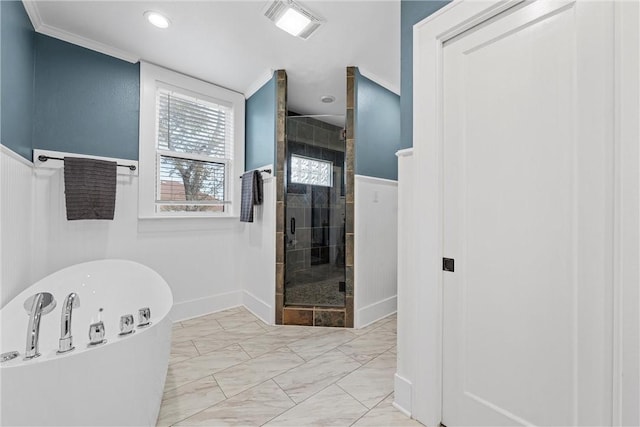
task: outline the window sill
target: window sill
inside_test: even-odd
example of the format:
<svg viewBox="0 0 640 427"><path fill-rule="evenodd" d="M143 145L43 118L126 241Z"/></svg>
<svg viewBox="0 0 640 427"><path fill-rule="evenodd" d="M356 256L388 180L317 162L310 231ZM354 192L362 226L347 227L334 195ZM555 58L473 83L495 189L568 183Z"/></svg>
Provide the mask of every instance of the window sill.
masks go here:
<svg viewBox="0 0 640 427"><path fill-rule="evenodd" d="M174 216L139 216L138 219L142 221L159 221L179 219L184 220L199 220L222 219L235 219L237 220L241 217L237 216L187 216L178 215Z"/></svg>
<svg viewBox="0 0 640 427"><path fill-rule="evenodd" d="M239 216L181 216L161 217L150 216L146 217L138 217L138 232L143 233L183 232L200 232L230 230L235 230L239 221Z"/></svg>

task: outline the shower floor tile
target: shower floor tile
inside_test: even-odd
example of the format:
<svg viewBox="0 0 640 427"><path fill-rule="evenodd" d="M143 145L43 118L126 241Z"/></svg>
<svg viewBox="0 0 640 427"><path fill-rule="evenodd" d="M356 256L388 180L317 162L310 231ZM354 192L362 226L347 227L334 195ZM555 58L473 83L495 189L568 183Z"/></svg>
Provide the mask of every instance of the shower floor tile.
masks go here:
<svg viewBox="0 0 640 427"><path fill-rule="evenodd" d="M396 362L395 349L396 316L390 316L360 330L336 328L266 325L241 306L175 324L172 354L158 425L251 426L273 425L396 426L422 426L393 407L393 377Z"/></svg>

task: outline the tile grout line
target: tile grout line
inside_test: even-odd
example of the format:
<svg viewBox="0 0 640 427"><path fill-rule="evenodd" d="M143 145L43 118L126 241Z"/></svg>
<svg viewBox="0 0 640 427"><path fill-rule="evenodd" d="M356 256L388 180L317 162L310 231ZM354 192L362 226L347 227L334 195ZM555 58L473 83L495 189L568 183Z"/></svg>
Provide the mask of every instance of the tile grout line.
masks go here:
<svg viewBox="0 0 640 427"><path fill-rule="evenodd" d="M351 426L355 425L356 423L365 417L371 412L375 409L381 404L390 396L394 394L394 391L392 391L381 400L380 402L370 409L367 409L369 410L350 425Z"/></svg>
<svg viewBox="0 0 640 427"><path fill-rule="evenodd" d="M340 347L353 341L361 337L362 336L355 336L355 337L328 350L308 360L305 359L299 354L289 347L288 345L310 337L305 337L269 351L252 358L242 346L240 342L236 342L203 354L202 355L195 345L194 346L199 355L195 356L169 364L169 366L177 364L191 360L195 358L210 354L216 351L224 350L234 345L238 345L241 349L249 358L250 361L258 358L270 352L279 350L285 347L307 363L333 350L337 350L361 365L360 367L362 367L381 355L389 351L393 346L386 349L381 353L377 354L365 362L361 362L353 357L352 355L347 354L338 347ZM236 364L223 369L225 370L243 363L249 361L245 360ZM261 335L259 334L248 339L250 339ZM286 372L297 367L297 366L285 371ZM220 370L214 373L222 372ZM177 388L182 386L178 386L173 389ZM185 341L179 343L187 342ZM188 383L194 382L192 381Z"/></svg>
<svg viewBox="0 0 640 427"><path fill-rule="evenodd" d="M209 375L213 375L217 384L218 382L214 375L223 371L239 365L248 361L248 360L244 360L244 361L236 363L218 371L213 372L205 375L205 376L199 378L169 389L164 389L163 394L168 391L174 390L181 387L194 382L201 380ZM239 345L234 343L218 350L224 350L232 346ZM189 360L193 360L195 357L179 362L175 363L180 363ZM244 350L241 351L250 357ZM198 358L202 356L197 356ZM251 357L249 360L252 360ZM166 385L166 379L165 382ZM211 353L206 353L209 354Z"/></svg>
<svg viewBox="0 0 640 427"><path fill-rule="evenodd" d="M179 421L175 421L172 425L183 421L200 413L229 400L231 398L271 381L280 389L294 405L268 420L263 425L271 421L286 412L305 402L333 385L335 385L367 410L364 414L354 421L351 425L355 424L383 402L394 392L392 391L370 408L338 384L341 380L362 368L384 354L390 353L394 346L392 345L362 363L352 355L345 353L340 347L371 334L395 319L386 319L375 328L360 334L352 333L354 335L349 339L321 352L308 360L304 359L301 355L289 346L303 340L319 336L331 335L333 331L344 330L349 331L350 328L326 328L328 331L316 332L309 330L305 336L292 338L292 341L258 355L254 359L246 350L239 339L230 344L206 353L201 353L194 341L222 331L232 333L234 329L243 327L253 322L257 323L259 319L246 322L228 329L224 328L216 319L212 319L220 328L208 334L189 340L182 341L178 343L189 342L196 350L199 356L194 356L168 365L170 366L219 351L227 349L236 344L249 359L239 362L207 375L163 392L171 391L211 376L225 399L186 417ZM297 403L291 397L282 387L275 378L307 364L335 350L340 351L345 357L359 365L353 369L345 373L324 387ZM223 390L215 375L266 355L283 349L299 358L302 362L290 368L271 376L266 380L230 397ZM248 341L257 337L272 336L277 339L282 338L287 341L289 337L279 337L279 332L285 328L277 325L257 325L264 330L254 335L249 335L241 341ZM220 317L223 318L242 313L242 310ZM276 326L273 328L267 328L263 326ZM318 327L304 327L309 329ZM190 327L198 326L197 324Z"/></svg>
<svg viewBox="0 0 640 427"><path fill-rule="evenodd" d="M197 411L197 412L179 420L175 421L170 424L170 426L174 426L179 423L186 420L191 417L209 408L225 401L228 399L219 385L217 381L213 376L212 374L210 375L216 383L216 385L220 390L225 397L225 399L200 411ZM203 379L205 378L207 377L203 377Z"/></svg>
<svg viewBox="0 0 640 427"><path fill-rule="evenodd" d="M335 385L342 389L337 383L349 375L362 367L362 365L346 373L336 380L297 403L294 401L296 406L308 400L330 387L330 386ZM303 365L298 365L298 366L290 369L277 376L287 373L292 370ZM282 389L280 385L273 376L272 380ZM286 391L283 389L284 393L293 401ZM366 407L367 406L363 404L359 400L354 398L357 401ZM349 357L348 354L344 356ZM358 364L360 362L354 361ZM351 395L347 391L347 394Z"/></svg>
<svg viewBox="0 0 640 427"><path fill-rule="evenodd" d="M367 409L367 413L374 408L370 408L354 396L337 383L335 385L338 387L348 395L351 397Z"/></svg>
<svg viewBox="0 0 640 427"><path fill-rule="evenodd" d="M236 396L227 397L215 378L216 383L225 397L225 399L212 405L207 407L192 414L182 419L171 424L172 426L176 424L186 420L199 414L205 411L221 404L227 401ZM269 378L263 382L252 387L242 392L243 393L257 387L261 386L270 380ZM295 402L291 401L294 405L295 407ZM291 399L287 395L287 398Z"/></svg>

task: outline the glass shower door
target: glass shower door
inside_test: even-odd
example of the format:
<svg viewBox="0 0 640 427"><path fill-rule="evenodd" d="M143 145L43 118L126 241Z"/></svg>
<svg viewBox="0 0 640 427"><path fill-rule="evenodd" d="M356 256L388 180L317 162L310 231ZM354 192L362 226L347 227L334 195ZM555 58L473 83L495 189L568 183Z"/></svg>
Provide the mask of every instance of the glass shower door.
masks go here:
<svg viewBox="0 0 640 427"><path fill-rule="evenodd" d="M287 120L287 158L286 213L285 305L329 307L345 307L345 199L344 176L345 148L342 127L335 124L335 118L328 123L325 117L289 116Z"/></svg>

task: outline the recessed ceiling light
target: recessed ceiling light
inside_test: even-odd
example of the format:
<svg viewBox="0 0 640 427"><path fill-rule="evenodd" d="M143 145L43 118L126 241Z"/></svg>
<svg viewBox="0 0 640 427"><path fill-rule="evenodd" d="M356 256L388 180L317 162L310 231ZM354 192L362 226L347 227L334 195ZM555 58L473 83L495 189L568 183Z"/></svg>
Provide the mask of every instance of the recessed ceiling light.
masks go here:
<svg viewBox="0 0 640 427"><path fill-rule="evenodd" d="M335 97L330 95L324 95L319 99L324 103L332 103L335 101Z"/></svg>
<svg viewBox="0 0 640 427"><path fill-rule="evenodd" d="M144 17L153 25L159 28L164 29L168 28L170 24L170 20L165 16L158 12L152 11L144 11Z"/></svg>

